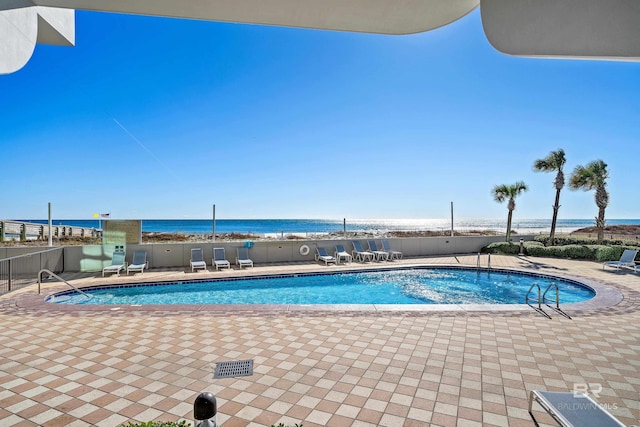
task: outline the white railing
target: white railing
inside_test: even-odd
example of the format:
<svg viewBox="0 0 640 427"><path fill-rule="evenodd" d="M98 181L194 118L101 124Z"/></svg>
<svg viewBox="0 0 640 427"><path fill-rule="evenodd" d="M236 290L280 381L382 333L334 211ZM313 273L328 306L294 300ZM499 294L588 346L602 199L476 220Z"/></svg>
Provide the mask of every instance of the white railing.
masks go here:
<svg viewBox="0 0 640 427"><path fill-rule="evenodd" d="M4 220L0 220L0 242L8 241L13 239L22 241L31 240L44 240L48 239L48 235L49 229L47 224L34 223ZM99 229L65 225L52 225L51 233L53 237L57 238L66 237L78 237L82 238L89 237L99 237L101 232Z"/></svg>

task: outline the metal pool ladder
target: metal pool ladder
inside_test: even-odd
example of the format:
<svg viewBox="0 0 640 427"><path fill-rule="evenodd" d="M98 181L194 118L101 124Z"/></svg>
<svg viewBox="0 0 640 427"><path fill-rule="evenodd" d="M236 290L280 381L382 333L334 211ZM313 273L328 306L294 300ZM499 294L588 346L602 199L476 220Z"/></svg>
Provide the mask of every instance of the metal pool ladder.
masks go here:
<svg viewBox="0 0 640 427"><path fill-rule="evenodd" d="M479 269L481 268L481 254L482 253L478 252L476 268ZM488 254L487 267L489 269L491 269L491 255L490 253Z"/></svg>
<svg viewBox="0 0 640 427"><path fill-rule="evenodd" d="M47 273L50 277L52 276L65 283L73 289L87 298L91 298L91 296L79 289L78 288L62 278L51 271L47 269L43 269L39 271L38 276L38 294L42 293L41 292L42 273Z"/></svg>
<svg viewBox="0 0 640 427"><path fill-rule="evenodd" d="M538 304L538 309L541 310L541 304L548 300L555 303L557 310L560 310L559 303L559 291L557 283L550 283L542 294L541 289L537 283L533 283L529 289L526 295L526 304L529 304L530 295L535 286L537 290L537 298L536 300ZM547 298L546 295L552 288L555 288L555 292L556 294L555 299Z"/></svg>
<svg viewBox="0 0 640 427"><path fill-rule="evenodd" d="M529 304L529 296L534 287L537 288L537 299L538 307L541 311L541 302L542 304L541 291L540 287L537 283L533 283L529 289L526 295L526 304Z"/></svg>
<svg viewBox="0 0 640 427"><path fill-rule="evenodd" d="M555 302L557 311L558 310L560 310L559 303L559 292L558 285L554 283L551 283L546 289L542 295L542 299L544 302L547 298L546 296L548 291L553 287L555 287L555 293L556 295L555 300L549 298L549 301L554 302Z"/></svg>

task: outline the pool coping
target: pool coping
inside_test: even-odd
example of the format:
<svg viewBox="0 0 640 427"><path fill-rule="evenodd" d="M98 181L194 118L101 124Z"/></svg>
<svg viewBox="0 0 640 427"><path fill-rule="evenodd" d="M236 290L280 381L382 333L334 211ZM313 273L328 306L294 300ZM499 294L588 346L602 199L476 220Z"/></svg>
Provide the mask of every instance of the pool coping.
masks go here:
<svg viewBox="0 0 640 427"><path fill-rule="evenodd" d="M35 292L25 292L15 297L14 303L17 308L45 311L108 313L151 313L155 312L170 313L192 312L197 313L219 313L230 314L234 313L285 314L297 314L326 312L363 314L372 313L390 313L435 314L439 313L458 314L487 313L539 313L545 315L544 306L558 313L556 308L543 303L539 309L537 303L532 305L522 304L159 304L137 305L85 305L48 303L44 300L50 295L68 290L67 286L57 285L47 289L46 295ZM554 277L578 283L592 289L596 295L588 301L574 303L560 304L560 314L568 315L572 313L603 309L617 305L623 301L624 297L620 290L610 284L587 278L561 274L535 273L525 269L492 267L491 269L480 268L484 271L506 272L545 277ZM476 270L474 267L451 264L438 264L418 263L364 269L360 268L339 271L342 273L392 270L416 268L442 268ZM331 274L336 271L317 270L301 273L272 273L214 278L204 278L200 280L228 280L264 277L298 275ZM125 286L121 283L110 283L97 280L78 286L79 290L99 286ZM135 280L129 284L141 284L186 282L191 280L145 280Z"/></svg>

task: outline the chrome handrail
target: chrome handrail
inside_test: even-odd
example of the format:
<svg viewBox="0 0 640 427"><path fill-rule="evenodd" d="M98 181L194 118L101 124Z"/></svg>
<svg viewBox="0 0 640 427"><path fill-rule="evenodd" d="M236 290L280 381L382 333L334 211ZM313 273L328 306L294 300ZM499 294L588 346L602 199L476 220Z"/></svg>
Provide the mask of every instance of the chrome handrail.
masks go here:
<svg viewBox="0 0 640 427"><path fill-rule="evenodd" d="M479 269L481 268L481 252L478 252L477 259L476 268ZM488 255L487 268L490 269L491 269L491 254L489 253Z"/></svg>
<svg viewBox="0 0 640 427"><path fill-rule="evenodd" d="M537 287L538 299L537 297L538 307L541 311L541 306L542 300L541 295L541 291L540 287L537 283L533 283L529 289L526 295L526 304L529 304L529 295L534 287L534 286Z"/></svg>
<svg viewBox="0 0 640 427"><path fill-rule="evenodd" d="M548 300L556 303L556 307L559 311L560 310L559 305L559 292L558 285L554 283L550 283L544 292L542 296L543 301L546 300L546 296L547 292L551 289L552 286L555 287L556 295L555 301L551 299Z"/></svg>
<svg viewBox="0 0 640 427"><path fill-rule="evenodd" d="M79 293L83 295L88 298L92 297L78 288L54 273L47 269L43 269L39 271L38 276L38 293L39 295L41 293L41 289L42 273L47 273L50 277L52 276L65 283L73 289Z"/></svg>

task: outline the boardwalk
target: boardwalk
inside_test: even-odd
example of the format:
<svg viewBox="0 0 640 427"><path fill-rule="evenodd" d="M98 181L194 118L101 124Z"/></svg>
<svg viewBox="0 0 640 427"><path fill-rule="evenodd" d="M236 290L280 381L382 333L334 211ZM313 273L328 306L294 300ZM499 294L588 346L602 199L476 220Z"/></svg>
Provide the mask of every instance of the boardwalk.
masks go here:
<svg viewBox="0 0 640 427"><path fill-rule="evenodd" d="M66 312L53 306L46 311L35 301L32 288L0 298L0 426L115 426L130 420L193 420L192 402L200 392L211 391L218 397L218 422L225 426L269 426L273 423L303 422L305 427L332 426L533 426L527 411L527 393L533 389L571 391L576 383L603 387L597 400L626 424L637 424L640 417L640 275L627 272L602 271L600 264L581 261L493 256L492 265L585 277L605 283L621 291L625 300L610 309L572 313L572 320L552 313L551 320L534 312L452 312L430 313L272 312L232 311L218 312L118 310L105 309ZM212 379L217 361L254 359L254 375L227 379ZM475 256L403 260L407 263L475 265ZM153 271L144 274L144 279L186 279L220 274ZM250 274L321 269L325 267L306 265L256 267ZM70 275L75 285L127 280ZM556 425L539 407L535 413L541 425Z"/></svg>

